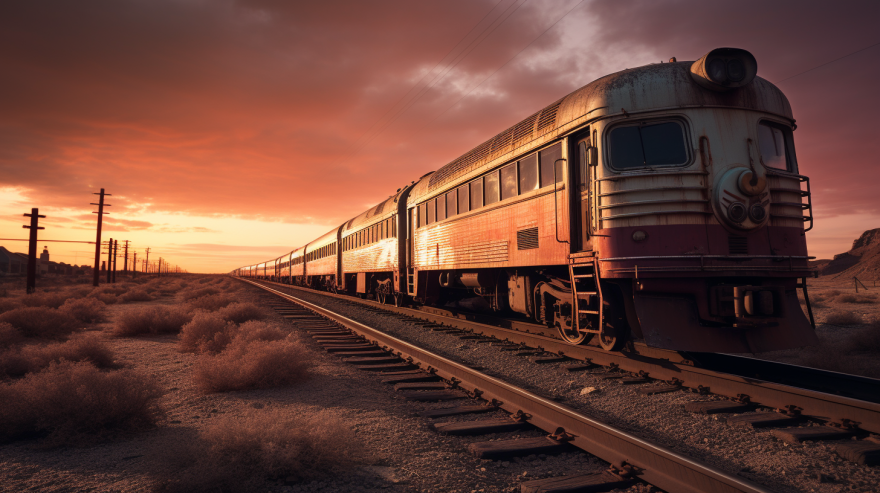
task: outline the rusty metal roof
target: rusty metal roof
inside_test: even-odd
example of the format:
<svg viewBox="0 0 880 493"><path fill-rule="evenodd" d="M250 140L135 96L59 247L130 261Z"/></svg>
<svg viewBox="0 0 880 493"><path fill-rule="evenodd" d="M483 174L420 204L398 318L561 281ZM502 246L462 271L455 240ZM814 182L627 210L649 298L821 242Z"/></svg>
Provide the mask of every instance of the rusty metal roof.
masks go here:
<svg viewBox="0 0 880 493"><path fill-rule="evenodd" d="M759 77L745 87L727 92L715 92L700 87L690 76L691 61L654 64L622 71L602 77L578 89L476 147L436 171L430 178L426 192L430 193L462 178L508 154L515 154L517 149L541 143L545 136L575 127L587 121L587 114L591 118L621 111L634 112L677 107L700 106L727 106L766 111L791 118L791 108L786 98L774 85ZM422 196L415 190L411 197Z"/></svg>

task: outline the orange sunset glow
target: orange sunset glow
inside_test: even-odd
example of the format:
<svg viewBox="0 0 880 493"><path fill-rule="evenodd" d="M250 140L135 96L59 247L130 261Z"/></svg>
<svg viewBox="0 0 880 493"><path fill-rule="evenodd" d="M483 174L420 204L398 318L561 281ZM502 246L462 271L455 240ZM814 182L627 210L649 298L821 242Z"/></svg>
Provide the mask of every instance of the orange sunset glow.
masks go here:
<svg viewBox="0 0 880 493"><path fill-rule="evenodd" d="M746 48L758 59L758 76L776 84L788 96L798 125L794 135L801 172L811 178L815 228L806 235L810 254L822 259L847 250L862 231L880 226L878 146L876 113L879 109L880 47L876 26L880 4L869 2L674 2L507 0L423 2L399 1L368 2L164 1L7 2L0 6L0 238L27 238L22 214L37 206L45 216L41 239L95 241L95 193L103 187L109 194L103 237L129 241L141 260L146 250L192 272L220 273L283 254L336 227L571 91L609 73L670 59L695 60L717 46ZM40 242L58 262L92 265L94 245ZM25 252L27 242L0 241L9 250Z"/></svg>

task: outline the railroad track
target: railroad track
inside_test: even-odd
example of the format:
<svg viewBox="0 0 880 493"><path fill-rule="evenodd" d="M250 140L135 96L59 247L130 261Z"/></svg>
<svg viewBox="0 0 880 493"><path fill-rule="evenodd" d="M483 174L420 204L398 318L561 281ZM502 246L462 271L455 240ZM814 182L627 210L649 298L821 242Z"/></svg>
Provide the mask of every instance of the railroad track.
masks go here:
<svg viewBox="0 0 880 493"><path fill-rule="evenodd" d="M548 354L580 361L584 364L572 369L587 369L597 366L638 378L668 383L663 387L649 389L645 392L672 391L686 388L701 394L714 394L731 400L728 404L695 405L692 411L709 413L738 412L756 405L777 410L782 416L768 416L766 422L752 423L756 427L796 425L799 420L806 419L827 424L824 430L827 439L880 434L880 380L733 355L709 353L684 353L653 348L635 343L621 352L608 352L594 346L572 346L555 337L546 327L529 323L504 321L508 327L487 324L492 318L435 308L417 309L389 306L368 300L265 281L245 281L263 287L270 286L293 291L297 290L339 299L371 308L471 332L476 335L500 339ZM871 446L859 447L857 452L842 454L858 462L873 464L880 461L880 442L875 452ZM816 432L803 436L783 437L794 441L821 439Z"/></svg>
<svg viewBox="0 0 880 493"><path fill-rule="evenodd" d="M449 408L446 415L481 412L487 409L502 409L516 419L510 421L455 423L456 430L475 429L490 433L499 431L498 426L509 426L513 423L527 424L549 433L546 438L480 442L471 444L470 449L478 457L491 459L531 453L552 453L557 449L580 449L610 463L611 467L607 472L563 479L569 486L575 484L613 487L637 480L641 480L667 491L692 493L765 492L771 491L752 482L698 462L585 415L569 407L407 342L263 283L244 280L288 302L274 307L283 311L291 302L304 308L288 312L288 318L307 331L327 350L353 357L353 363L362 363L361 368L397 376L399 382L422 382L436 378L442 379L453 391L464 392L481 404ZM523 491L540 491L547 486L523 484ZM444 416L442 409L425 413L433 417ZM536 482L559 482L560 477ZM452 432L440 426L437 431ZM328 323L308 311L332 322ZM435 393L428 397L443 397ZM358 354L371 354L363 358Z"/></svg>

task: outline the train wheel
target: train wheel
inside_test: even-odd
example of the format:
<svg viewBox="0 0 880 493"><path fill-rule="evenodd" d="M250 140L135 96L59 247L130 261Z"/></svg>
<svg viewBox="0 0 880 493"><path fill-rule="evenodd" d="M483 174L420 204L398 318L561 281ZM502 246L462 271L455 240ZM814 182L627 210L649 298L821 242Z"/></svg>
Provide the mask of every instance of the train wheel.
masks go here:
<svg viewBox="0 0 880 493"><path fill-rule="evenodd" d="M621 349L626 342L626 338L614 335L610 334L600 334L599 339L600 346L607 351L617 351Z"/></svg>
<svg viewBox="0 0 880 493"><path fill-rule="evenodd" d="M564 328L561 326L558 327L559 333L563 340L570 344L576 345L584 343L592 334L585 332L579 332L572 328Z"/></svg>

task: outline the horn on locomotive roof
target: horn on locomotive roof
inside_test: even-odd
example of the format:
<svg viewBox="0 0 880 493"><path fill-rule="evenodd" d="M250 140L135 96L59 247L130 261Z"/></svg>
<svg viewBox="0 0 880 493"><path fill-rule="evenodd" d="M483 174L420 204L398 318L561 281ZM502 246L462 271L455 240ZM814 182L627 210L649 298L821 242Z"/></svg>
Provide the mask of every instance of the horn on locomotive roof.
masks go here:
<svg viewBox="0 0 880 493"><path fill-rule="evenodd" d="M753 55L745 50L734 48L719 48L711 51L692 64L690 72L693 79L704 88L720 92L744 86L751 82L757 74L757 62Z"/></svg>

